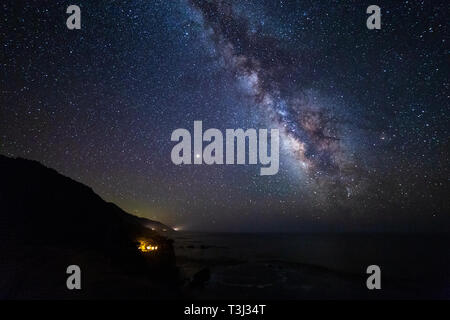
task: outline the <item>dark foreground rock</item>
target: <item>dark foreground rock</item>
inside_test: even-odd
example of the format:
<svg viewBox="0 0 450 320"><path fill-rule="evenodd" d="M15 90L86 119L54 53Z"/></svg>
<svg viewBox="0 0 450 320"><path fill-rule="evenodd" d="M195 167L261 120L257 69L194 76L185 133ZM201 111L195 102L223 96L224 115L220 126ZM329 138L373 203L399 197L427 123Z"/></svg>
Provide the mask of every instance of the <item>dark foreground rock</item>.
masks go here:
<svg viewBox="0 0 450 320"><path fill-rule="evenodd" d="M156 299L173 298L178 296L178 278L172 242L146 226L150 223L165 228L163 224L130 215L111 203L107 203L86 186L45 167L37 162L0 156L0 299L36 299L56 298L61 299L84 298L151 298ZM68 290L66 286L66 267L73 264L80 266L82 274L82 290ZM138 249L140 243L152 244L157 250L143 252Z"/></svg>

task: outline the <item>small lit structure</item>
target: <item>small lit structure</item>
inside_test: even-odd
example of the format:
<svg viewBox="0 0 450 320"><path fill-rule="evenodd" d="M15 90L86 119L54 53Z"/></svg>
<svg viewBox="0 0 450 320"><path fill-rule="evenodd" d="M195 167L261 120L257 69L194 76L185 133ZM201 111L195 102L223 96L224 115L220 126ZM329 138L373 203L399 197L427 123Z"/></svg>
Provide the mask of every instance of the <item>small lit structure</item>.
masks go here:
<svg viewBox="0 0 450 320"><path fill-rule="evenodd" d="M158 250L158 246L156 246L146 241L140 239L138 249L143 252L147 252L154 251Z"/></svg>

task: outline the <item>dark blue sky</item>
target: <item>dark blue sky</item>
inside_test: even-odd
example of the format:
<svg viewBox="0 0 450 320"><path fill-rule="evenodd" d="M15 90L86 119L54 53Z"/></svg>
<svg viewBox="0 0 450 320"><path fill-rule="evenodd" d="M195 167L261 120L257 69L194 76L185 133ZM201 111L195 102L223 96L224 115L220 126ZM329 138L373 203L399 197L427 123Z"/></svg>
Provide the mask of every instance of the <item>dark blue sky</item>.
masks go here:
<svg viewBox="0 0 450 320"><path fill-rule="evenodd" d="M116 203L129 212L187 229L232 231L399 230L442 230L448 227L449 189L448 20L445 1L378 1L382 11L382 30L367 30L366 23L368 1L126 1L79 1L82 13L82 29L73 31L65 27L67 1L54 1L44 4L38 1L7 1L1 4L1 39L0 153L34 159L90 186L105 199ZM178 128L193 130L193 120L202 120L204 128L281 128L280 172L273 176L259 176L259 166L174 166L170 159L172 131Z"/></svg>

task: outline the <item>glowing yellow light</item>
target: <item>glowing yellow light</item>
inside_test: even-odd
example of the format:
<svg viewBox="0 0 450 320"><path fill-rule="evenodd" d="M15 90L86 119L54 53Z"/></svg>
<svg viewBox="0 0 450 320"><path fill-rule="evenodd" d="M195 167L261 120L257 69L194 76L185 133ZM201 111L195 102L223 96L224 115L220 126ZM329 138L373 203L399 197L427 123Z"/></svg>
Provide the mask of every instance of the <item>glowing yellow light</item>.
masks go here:
<svg viewBox="0 0 450 320"><path fill-rule="evenodd" d="M147 242L148 241L140 240L139 243L138 249L143 252L147 252L157 250L158 248L158 246L154 246Z"/></svg>

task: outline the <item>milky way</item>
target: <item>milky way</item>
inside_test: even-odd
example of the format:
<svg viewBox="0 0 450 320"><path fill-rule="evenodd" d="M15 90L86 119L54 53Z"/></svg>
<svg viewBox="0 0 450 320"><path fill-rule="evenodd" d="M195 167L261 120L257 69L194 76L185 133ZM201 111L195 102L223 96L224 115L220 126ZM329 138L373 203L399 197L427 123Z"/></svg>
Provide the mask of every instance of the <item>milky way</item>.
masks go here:
<svg viewBox="0 0 450 320"><path fill-rule="evenodd" d="M47 3L6 0L1 3L0 120L0 154L33 159L89 186L103 198L134 214L158 220L187 230L226 231L332 231L447 230L449 225L449 183L448 22L446 1L377 1L382 10L382 30L368 30L366 25L368 1L266 0L244 1L186 0L80 1L82 20L81 30L67 30L66 9L72 2L56 0ZM281 136L280 171L274 176L259 176L259 166L208 165L176 166L171 161L171 133L178 128L191 129L195 120L201 120L205 128L279 128Z"/></svg>
<svg viewBox="0 0 450 320"><path fill-rule="evenodd" d="M227 69L231 71L259 112L265 113L271 120L271 124L279 128L284 145L300 165L298 169L307 171L308 175L318 180L331 179L349 191L350 186L349 181L355 184L355 179L349 176L349 170L344 172L344 168L355 166L346 156L341 145L337 124L339 120L325 108L314 101L307 91L308 83L296 83L292 80L294 75L303 72L301 67L305 62L300 55L282 49L278 39L250 30L249 21L244 17L236 15L232 6L229 2L219 1L192 1L193 5L203 14L205 25Z"/></svg>

